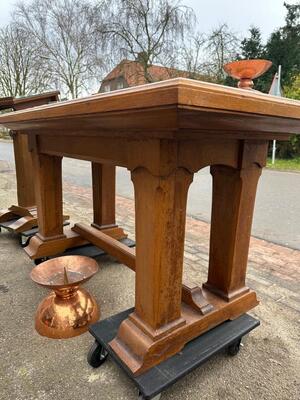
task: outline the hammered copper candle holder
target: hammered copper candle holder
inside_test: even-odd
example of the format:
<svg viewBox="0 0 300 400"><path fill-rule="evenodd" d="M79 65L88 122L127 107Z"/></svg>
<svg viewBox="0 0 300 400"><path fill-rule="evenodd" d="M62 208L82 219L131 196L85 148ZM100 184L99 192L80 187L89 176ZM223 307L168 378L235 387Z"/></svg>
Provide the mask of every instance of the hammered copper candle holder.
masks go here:
<svg viewBox="0 0 300 400"><path fill-rule="evenodd" d="M267 60L259 59L254 59L252 60L245 60L235 61L224 65L224 69L227 74L236 79L239 79L238 87L242 89L253 90L254 84L253 79L257 78L263 74L272 66L272 62Z"/></svg>
<svg viewBox="0 0 300 400"><path fill-rule="evenodd" d="M88 326L98 320L100 316L99 308L94 298L84 289L79 286L88 280L98 272L98 264L94 259L83 256L63 256L46 261L40 264L31 271L31 279L38 284L52 290L50 294L42 301L38 307L35 318L35 328L40 335L56 339L69 338L80 335L88 330Z"/></svg>

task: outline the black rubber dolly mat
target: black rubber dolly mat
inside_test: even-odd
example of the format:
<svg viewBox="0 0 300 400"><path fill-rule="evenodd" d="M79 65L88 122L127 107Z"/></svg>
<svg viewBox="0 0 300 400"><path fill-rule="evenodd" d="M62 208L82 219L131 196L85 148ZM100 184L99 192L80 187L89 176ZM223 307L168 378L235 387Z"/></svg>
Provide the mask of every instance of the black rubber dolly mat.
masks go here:
<svg viewBox="0 0 300 400"><path fill-rule="evenodd" d="M139 390L139 399L159 399L161 392L205 362L215 354L225 349L231 355L236 355L239 350L242 337L258 326L261 322L247 314L245 314L234 320L225 322L186 344L182 351L153 368L136 377L131 372L122 362L113 351L108 344L116 335L119 325L134 310L132 308L92 325L89 332L95 337L95 342L92 346L88 354L88 361L91 366L96 368L103 364L109 355L124 371L133 381Z"/></svg>

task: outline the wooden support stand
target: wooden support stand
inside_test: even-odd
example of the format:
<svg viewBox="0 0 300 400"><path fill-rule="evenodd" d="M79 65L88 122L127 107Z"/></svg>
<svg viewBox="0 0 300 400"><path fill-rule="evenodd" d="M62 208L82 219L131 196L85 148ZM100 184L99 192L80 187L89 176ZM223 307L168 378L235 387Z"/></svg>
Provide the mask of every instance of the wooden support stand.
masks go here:
<svg viewBox="0 0 300 400"><path fill-rule="evenodd" d="M11 129L19 129L36 137L33 148L36 175L38 215L40 230L25 249L32 258L50 252L56 252L76 241L88 241L100 246L134 270L136 282L134 310L122 321L115 336L109 343L110 348L116 358L136 377L181 351L187 343L226 321L237 318L258 304L256 293L246 286L247 260L257 183L266 162L268 141L273 139L286 140L292 134L300 131L300 106L297 102L268 96L263 94L182 79L176 79L140 87L64 103L38 110L1 116L0 123ZM213 190L209 267L207 282L203 285L182 285L186 206L189 187L196 172L207 166L211 167ZM94 190L94 222L92 228L78 223L72 230L62 228L61 159L65 156L92 161L93 180L98 183ZM112 182L116 165L127 168L131 173L135 193L136 253L119 244L113 209L107 210L104 204L112 204L114 195L103 190L103 182Z"/></svg>
<svg viewBox="0 0 300 400"><path fill-rule="evenodd" d="M228 167L229 177L233 176L231 185L229 179L218 180L214 187L213 196L213 209L211 247L211 253L223 256L219 263L214 262L214 257L210 258L208 283L201 288L188 289L185 285L182 291L182 272L187 192L193 176L186 169L178 168L165 175L157 177L145 168L135 169L132 174L135 189L136 207L136 297L138 301L132 314L121 325L116 337L110 344L113 350L134 374L140 374L181 350L186 343L206 330L208 326L215 326L230 318L235 318L258 304L255 293L245 287L245 274L247 262L247 254L244 249L249 245L251 220L254 204L256 185L261 169L260 164L264 163L267 149L266 143L251 144L244 142L238 144L240 157L236 168ZM161 148L161 159L169 157L172 152L172 145L167 149ZM234 206L227 205L224 193L230 193ZM217 273L221 274L219 282L210 278ZM234 251L228 251L231 247L239 252L240 259ZM243 233L238 231L239 227L243 227Z"/></svg>
<svg viewBox="0 0 300 400"><path fill-rule="evenodd" d="M17 131L12 131L11 134L13 141L16 175L18 205L14 205L4 210L0 210L0 223L5 222L5 228L16 233L20 233L31 229L37 226L37 214L35 197L34 176L32 159L28 144L28 135L23 135ZM0 109L12 109L16 111L22 110L58 101L59 91L54 91L37 95L20 98L10 98L10 101L0 101Z"/></svg>
<svg viewBox="0 0 300 400"><path fill-rule="evenodd" d="M16 174L18 205L12 205L8 209L0 210L0 224L5 223L2 227L16 233L22 233L37 227L38 223L34 182L35 172L31 149L28 136L24 135L17 131L12 131L11 134L13 140ZM115 166L111 165L103 165L92 161L93 210L94 214L93 226L101 230L105 230L109 229L110 234L119 240L127 238L124 230L116 225L115 216ZM57 91L19 99L10 98L0 99L0 109L11 108L17 111L58 101L59 92ZM48 255L46 250L50 247L48 245L37 252L36 257L39 258L38 254L43 254L43 257L53 255L51 250ZM73 247L78 245L78 240L75 240L71 234L72 239L65 242L65 246ZM34 253L31 248L29 253L34 257ZM70 216L63 216L63 220L67 220ZM61 241L59 248L64 248ZM37 244L31 246L36 248ZM83 244L87 241L81 241Z"/></svg>
<svg viewBox="0 0 300 400"><path fill-rule="evenodd" d="M71 248L81 246L92 243L105 250L106 246L103 247L99 246L99 241L95 242L91 240L92 235L85 234L81 235L82 231L80 228L75 226L73 230L68 227L63 229L62 218L62 157L51 156L39 153L34 145L32 151L35 171L36 193L36 199L38 207L39 233L34 236L30 241L25 251L31 259L38 259L51 256L62 253ZM92 162L92 171L93 205L94 219L90 231L98 233L101 238L101 232L105 233L104 237L109 237L113 238L117 241L127 238L122 228L118 227L115 221L115 166L104 166L98 163ZM119 246L129 249L129 247L118 242ZM48 182L51 182L50 187Z"/></svg>
<svg viewBox="0 0 300 400"><path fill-rule="evenodd" d="M87 226L83 224L74 224L76 225L71 229L78 234L84 239L98 247L102 249L107 253L116 258L117 260L126 265L134 271L135 271L135 249L129 247L125 245L121 242L119 242L119 237L115 238L114 236L115 232L114 228L113 230L106 229L102 232L96 228Z"/></svg>
<svg viewBox="0 0 300 400"><path fill-rule="evenodd" d="M92 179L93 201L93 215L94 217L92 227L105 232L116 239L119 240L127 238L127 234L125 234L124 230L116 224L115 210L116 196L116 167L113 165L105 165L94 162L91 163L92 171Z"/></svg>

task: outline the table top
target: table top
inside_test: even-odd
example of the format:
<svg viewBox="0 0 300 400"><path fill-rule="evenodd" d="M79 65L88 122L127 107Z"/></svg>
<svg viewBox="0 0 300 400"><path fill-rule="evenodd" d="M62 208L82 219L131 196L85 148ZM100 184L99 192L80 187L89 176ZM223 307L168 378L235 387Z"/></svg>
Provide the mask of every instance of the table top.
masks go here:
<svg viewBox="0 0 300 400"><path fill-rule="evenodd" d="M48 92L44 92L44 93L27 96L19 97L8 97L0 98L0 110L9 109L11 108L16 109L20 109L27 108L31 103L33 106L37 106L44 103L48 99L49 103L51 101L58 101L58 97L60 93L59 91L52 91Z"/></svg>
<svg viewBox="0 0 300 400"><path fill-rule="evenodd" d="M109 129L126 131L144 129L148 131L158 130L167 131L182 129L207 130L214 131L223 129L241 131L241 130L280 133L300 133L300 102L295 100L267 95L255 91L251 91L182 78L176 78L165 81L91 96L74 100L36 107L1 116L0 124L14 130L28 131L36 130L40 133L55 128L74 132L104 131Z"/></svg>
<svg viewBox="0 0 300 400"><path fill-rule="evenodd" d="M0 110L3 110L8 109L13 107L13 97L2 97L4 98L0 98Z"/></svg>
<svg viewBox="0 0 300 400"><path fill-rule="evenodd" d="M50 101L58 101L60 93L58 90L54 90L56 91L51 91L33 95L20 97L15 97L13 101L14 101L14 105L18 105L20 104L33 102L37 101L41 101L47 99Z"/></svg>

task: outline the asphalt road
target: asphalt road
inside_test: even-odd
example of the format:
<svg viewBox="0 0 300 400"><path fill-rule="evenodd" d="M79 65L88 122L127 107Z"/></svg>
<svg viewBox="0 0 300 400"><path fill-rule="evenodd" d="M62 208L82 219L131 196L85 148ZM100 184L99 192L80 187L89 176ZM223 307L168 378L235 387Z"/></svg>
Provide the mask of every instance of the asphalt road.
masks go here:
<svg viewBox="0 0 300 400"><path fill-rule="evenodd" d="M300 250L300 173L281 172L268 170L264 170L259 183L254 216L252 234L257 237ZM195 174L189 193L187 210L188 214L196 218L209 222L210 218L212 182L208 167ZM63 178L68 182L75 185L86 187L91 185L90 163L85 161L70 159L64 159L63 166ZM117 168L117 193L122 196L126 197L133 198L133 186L130 179L129 172L123 168ZM13 153L12 144L9 142L0 141L0 160L13 161Z"/></svg>

